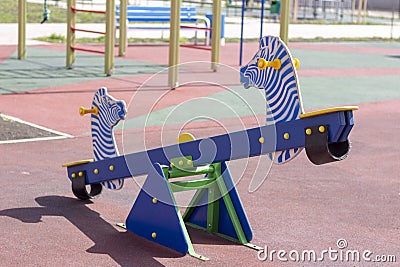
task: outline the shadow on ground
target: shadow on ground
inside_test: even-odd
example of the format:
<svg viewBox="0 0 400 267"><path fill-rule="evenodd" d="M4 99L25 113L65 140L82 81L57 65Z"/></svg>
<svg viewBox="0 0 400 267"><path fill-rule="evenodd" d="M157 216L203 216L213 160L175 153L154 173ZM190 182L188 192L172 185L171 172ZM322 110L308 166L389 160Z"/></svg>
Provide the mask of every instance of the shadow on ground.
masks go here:
<svg viewBox="0 0 400 267"><path fill-rule="evenodd" d="M7 216L21 221L25 223L37 223L41 222L43 216L59 216L64 217L96 244L87 250L88 253L103 254L109 255L115 262L122 266L132 266L132 262L136 261L139 265L164 266L154 259L155 257L170 258L178 258L184 256L170 249L156 245L146 240L128 232L120 232L106 221L100 217L99 213L92 210L88 207L92 202L83 202L73 198L58 196L45 196L34 199L42 207L17 208L4 210L0 211L0 216ZM149 246L154 246L154 249L148 249Z"/></svg>

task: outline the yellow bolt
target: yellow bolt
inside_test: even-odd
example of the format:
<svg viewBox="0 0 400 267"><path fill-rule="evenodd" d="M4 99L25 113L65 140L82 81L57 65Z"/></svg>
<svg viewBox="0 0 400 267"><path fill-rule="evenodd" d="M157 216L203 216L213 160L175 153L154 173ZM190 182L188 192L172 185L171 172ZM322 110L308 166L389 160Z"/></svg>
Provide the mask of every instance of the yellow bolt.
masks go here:
<svg viewBox="0 0 400 267"><path fill-rule="evenodd" d="M260 143L264 143L264 138L262 137L260 137L259 140Z"/></svg>
<svg viewBox="0 0 400 267"><path fill-rule="evenodd" d="M184 163L181 159L179 162L179 166L183 166L184 164Z"/></svg>
<svg viewBox="0 0 400 267"><path fill-rule="evenodd" d="M153 198L152 201L153 204L156 204L157 202L157 198Z"/></svg>
<svg viewBox="0 0 400 267"><path fill-rule="evenodd" d="M285 133L283 137L284 137L285 140L288 140L290 137L289 133Z"/></svg>
<svg viewBox="0 0 400 267"><path fill-rule="evenodd" d="M76 178L76 173L72 173L71 176L72 178Z"/></svg>
<svg viewBox="0 0 400 267"><path fill-rule="evenodd" d="M320 133L324 133L325 131L325 127L323 126L319 126L319 128L318 128Z"/></svg>
<svg viewBox="0 0 400 267"><path fill-rule="evenodd" d="M110 165L109 168L110 171L113 171L114 170L114 166L112 165Z"/></svg>
<svg viewBox="0 0 400 267"><path fill-rule="evenodd" d="M305 131L307 135L311 135L312 134L312 130L309 128L307 128L306 131Z"/></svg>
<svg viewBox="0 0 400 267"><path fill-rule="evenodd" d="M173 168L176 166L172 163L170 163L170 167Z"/></svg>
<svg viewBox="0 0 400 267"><path fill-rule="evenodd" d="M98 174L99 173L98 169L94 169L93 173L94 171L94 174Z"/></svg>
<svg viewBox="0 0 400 267"><path fill-rule="evenodd" d="M78 176L82 177L83 176L83 172L79 172L78 175Z"/></svg>
<svg viewBox="0 0 400 267"><path fill-rule="evenodd" d="M267 68L268 66L268 62L263 58L259 58L257 64L258 68L261 70L263 70Z"/></svg>
<svg viewBox="0 0 400 267"><path fill-rule="evenodd" d="M153 239L155 239L157 235L156 236L156 232L153 232L151 236L152 236Z"/></svg>
<svg viewBox="0 0 400 267"><path fill-rule="evenodd" d="M296 70L299 69L300 66L300 62L298 58L293 58L293 60Z"/></svg>
<svg viewBox="0 0 400 267"><path fill-rule="evenodd" d="M187 160L187 165L191 166L193 162L191 161L193 160Z"/></svg>

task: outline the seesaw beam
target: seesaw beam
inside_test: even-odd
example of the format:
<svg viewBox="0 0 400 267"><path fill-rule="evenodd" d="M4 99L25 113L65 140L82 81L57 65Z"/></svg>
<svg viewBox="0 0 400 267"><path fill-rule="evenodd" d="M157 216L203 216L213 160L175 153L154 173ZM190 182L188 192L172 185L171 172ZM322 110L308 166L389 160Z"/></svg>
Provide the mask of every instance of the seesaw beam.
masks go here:
<svg viewBox="0 0 400 267"><path fill-rule="evenodd" d="M169 146L133 153L118 157L105 159L101 161L91 162L79 165L67 166L68 172L68 177L72 179L80 174L86 176L86 184L95 184L109 180L125 178L147 174L155 162L161 165L170 165L170 159L185 156L192 156L194 166L199 166L219 162L251 157L287 149L305 147L307 138L313 138L315 131L309 136L307 136L307 129L323 126L326 130L327 140L321 140L328 144L346 142L354 123L352 110L344 110L327 114L323 114L287 122L264 126L236 132ZM322 145L324 144L318 144L318 150ZM276 145L274 137L276 134ZM327 163L323 162L318 164Z"/></svg>

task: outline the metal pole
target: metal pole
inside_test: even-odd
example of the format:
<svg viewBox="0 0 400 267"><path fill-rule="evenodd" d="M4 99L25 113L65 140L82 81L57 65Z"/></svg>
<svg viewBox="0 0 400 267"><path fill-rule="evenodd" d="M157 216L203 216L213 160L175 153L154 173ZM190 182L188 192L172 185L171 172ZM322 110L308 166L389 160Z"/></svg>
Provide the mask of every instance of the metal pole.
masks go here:
<svg viewBox="0 0 400 267"><path fill-rule="evenodd" d="M361 23L360 22L361 13L363 0L358 0L358 13L357 20L357 24Z"/></svg>
<svg viewBox="0 0 400 267"><path fill-rule="evenodd" d="M211 55L211 69L215 72L220 61L220 55L221 33L221 22L222 24L221 15L222 11L221 4L221 0L214 0L213 3L213 7L212 28L212 37L211 44L212 48Z"/></svg>
<svg viewBox="0 0 400 267"><path fill-rule="evenodd" d="M244 26L244 12L246 3L245 1L247 0L242 0L241 20L241 29L240 46L239 64L240 66L242 65L243 49L243 44Z"/></svg>
<svg viewBox="0 0 400 267"><path fill-rule="evenodd" d="M171 9L170 28L169 51L169 60L168 79L168 83L169 87L173 89L179 86L178 77L179 52L180 18L181 0L171 0Z"/></svg>
<svg viewBox="0 0 400 267"><path fill-rule="evenodd" d="M364 2L363 11L364 15L363 13L363 20L364 24L366 24L367 10L367 4L368 0L365 0Z"/></svg>
<svg viewBox="0 0 400 267"><path fill-rule="evenodd" d="M264 8L265 0L261 0L261 21L260 25L261 23L260 28L260 40L263 36L263 28L264 12Z"/></svg>
<svg viewBox="0 0 400 267"><path fill-rule="evenodd" d="M115 25L115 0L107 0L106 3L106 23L105 46L105 56L104 71L107 76L109 76L113 74L114 66L114 47Z"/></svg>
<svg viewBox="0 0 400 267"><path fill-rule="evenodd" d="M75 32L71 30L73 29L71 28L75 28L76 21L76 17L75 12L74 13L71 8L76 6L76 0L68 0L67 3L67 30L66 51L66 67L70 70L75 62L75 54L73 49L71 48L76 45L75 44Z"/></svg>
<svg viewBox="0 0 400 267"><path fill-rule="evenodd" d="M297 22L298 5L298 0L293 0L293 15L292 20L293 22Z"/></svg>
<svg viewBox="0 0 400 267"><path fill-rule="evenodd" d="M26 59L26 0L19 0L18 7L18 59L22 60Z"/></svg>
<svg viewBox="0 0 400 267"><path fill-rule="evenodd" d="M120 9L119 32L119 56L123 56L126 54L127 44L127 0L120 0Z"/></svg>
<svg viewBox="0 0 400 267"><path fill-rule="evenodd" d="M394 20L395 14L394 16L395 12L395 3L393 0L392 11L391 26L391 28L390 39L393 40L393 32Z"/></svg>
<svg viewBox="0 0 400 267"><path fill-rule="evenodd" d="M280 20L280 37L284 43L288 44L288 32L289 20L290 12L289 8L290 4L290 0L283 0L281 1Z"/></svg>

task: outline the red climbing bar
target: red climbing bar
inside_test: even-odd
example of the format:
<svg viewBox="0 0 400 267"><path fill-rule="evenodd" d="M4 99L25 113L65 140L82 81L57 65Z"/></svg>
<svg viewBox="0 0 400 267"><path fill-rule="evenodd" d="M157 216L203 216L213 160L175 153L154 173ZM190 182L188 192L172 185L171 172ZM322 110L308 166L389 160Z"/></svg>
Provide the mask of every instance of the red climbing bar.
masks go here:
<svg viewBox="0 0 400 267"><path fill-rule="evenodd" d="M211 47L203 46L190 45L184 44L180 44L181 47L191 48L195 49L204 50L211 51L212 49Z"/></svg>
<svg viewBox="0 0 400 267"><path fill-rule="evenodd" d="M82 12L93 13L102 14L106 14L106 11L92 10L82 9L78 9L74 7L71 7L72 12Z"/></svg>
<svg viewBox="0 0 400 267"><path fill-rule="evenodd" d="M78 29L73 27L71 27L71 29L74 33L76 31L85 32L99 34L103 34L103 35L107 34L105 32L95 31L82 29Z"/></svg>
<svg viewBox="0 0 400 267"><path fill-rule="evenodd" d="M185 25L181 25L180 28L187 29L191 29L202 30L211 31L212 29L213 28L205 27L201 27L191 26Z"/></svg>
<svg viewBox="0 0 400 267"><path fill-rule="evenodd" d="M95 53L101 54L105 54L105 52L103 51L91 49L86 48L82 48L74 46L71 46L71 50L74 51L76 50L81 51Z"/></svg>

